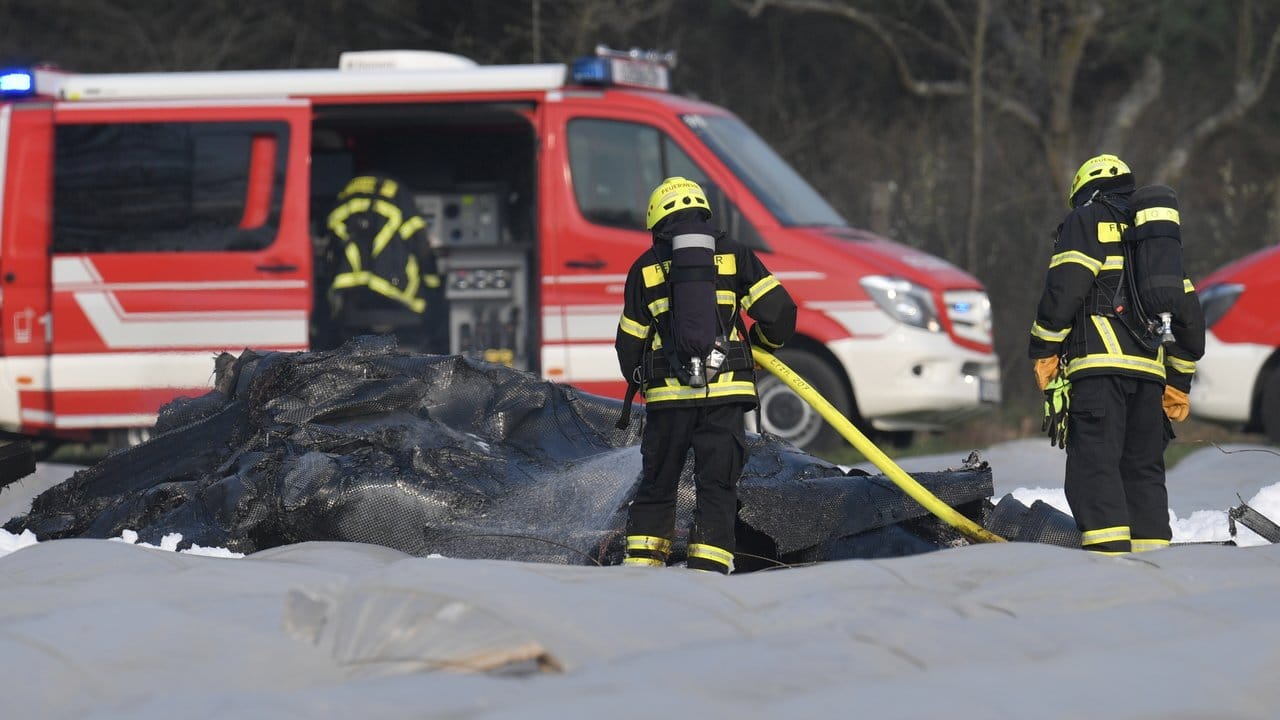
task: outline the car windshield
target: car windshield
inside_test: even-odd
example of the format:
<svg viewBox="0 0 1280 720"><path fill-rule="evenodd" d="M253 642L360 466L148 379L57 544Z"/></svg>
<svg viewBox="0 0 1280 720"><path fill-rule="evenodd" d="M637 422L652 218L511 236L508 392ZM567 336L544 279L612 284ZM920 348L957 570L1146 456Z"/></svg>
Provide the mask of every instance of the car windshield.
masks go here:
<svg viewBox="0 0 1280 720"><path fill-rule="evenodd" d="M682 117L686 124L749 189L783 226L848 226L847 222L792 168L750 128L735 118L726 116L687 114Z"/></svg>

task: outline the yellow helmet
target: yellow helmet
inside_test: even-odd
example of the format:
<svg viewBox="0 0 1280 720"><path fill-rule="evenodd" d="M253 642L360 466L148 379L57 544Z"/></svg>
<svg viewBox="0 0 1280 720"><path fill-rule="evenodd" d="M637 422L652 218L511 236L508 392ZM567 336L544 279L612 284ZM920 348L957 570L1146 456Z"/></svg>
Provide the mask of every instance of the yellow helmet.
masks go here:
<svg viewBox="0 0 1280 720"><path fill-rule="evenodd" d="M646 222L646 228L652 230L662 219L679 210L690 208L698 208L706 211L709 217L711 211L706 195L697 183L682 177L668 177L651 194L648 204Z"/></svg>
<svg viewBox="0 0 1280 720"><path fill-rule="evenodd" d="M1131 174L1130 168L1116 156L1111 154L1103 154L1091 158L1081 165L1074 177L1071 188L1067 196L1068 208L1073 207L1072 200L1081 189L1092 181L1123 176Z"/></svg>

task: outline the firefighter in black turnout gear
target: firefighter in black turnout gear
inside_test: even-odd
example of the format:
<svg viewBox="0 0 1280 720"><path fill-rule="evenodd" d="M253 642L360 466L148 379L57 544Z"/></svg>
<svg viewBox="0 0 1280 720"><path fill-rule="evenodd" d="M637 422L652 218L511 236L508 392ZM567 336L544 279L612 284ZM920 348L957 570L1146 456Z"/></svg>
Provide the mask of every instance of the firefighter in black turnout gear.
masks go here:
<svg viewBox="0 0 1280 720"><path fill-rule="evenodd" d="M730 239L710 225L710 206L699 184L674 176L661 183L650 196L646 220L654 243L632 266L626 279L624 304L615 345L621 371L631 385L627 400L637 387L643 390L647 409L642 441L642 476L628 516L625 565L664 566L669 556L675 528L678 483L689 449L693 448L696 500L687 553L687 568L728 574L733 568L738 481L745 461L744 413L756 407L755 369L750 342L774 352L794 333L797 309L791 297L751 250ZM739 312L743 309L755 321L748 332Z"/></svg>
<svg viewBox="0 0 1280 720"><path fill-rule="evenodd" d="M1045 425L1054 444L1064 446L1067 454L1064 489L1085 550L1109 554L1166 548L1171 538L1163 453L1174 434L1169 420L1184 421L1189 409L1187 397L1196 362L1204 353L1204 319L1192 284L1183 276L1181 301L1173 314L1173 340L1148 349L1134 332L1129 298L1135 290L1126 287L1126 247L1137 225L1138 234L1156 232L1179 233L1177 207L1132 208L1135 184L1129 167L1114 155L1100 155L1085 162L1075 176L1068 195L1069 213L1059 227L1029 343L1038 386L1045 392Z"/></svg>
<svg viewBox="0 0 1280 720"><path fill-rule="evenodd" d="M327 297L336 342L361 334L395 333L401 347L435 353L447 353L447 320L442 281L427 236L425 222L413 206L408 190L397 180L383 175L369 174L352 178L338 196L336 206L327 217L327 263L332 274Z"/></svg>

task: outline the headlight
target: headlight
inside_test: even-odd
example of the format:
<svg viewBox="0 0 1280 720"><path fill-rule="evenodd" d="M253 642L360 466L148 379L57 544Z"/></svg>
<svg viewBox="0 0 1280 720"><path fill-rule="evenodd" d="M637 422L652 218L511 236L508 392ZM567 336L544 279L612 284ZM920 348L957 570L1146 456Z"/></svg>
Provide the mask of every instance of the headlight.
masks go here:
<svg viewBox="0 0 1280 720"><path fill-rule="evenodd" d="M1222 318L1235 303L1244 290L1244 285L1235 283L1213 285L1198 293L1199 298L1202 308L1206 329L1211 328Z"/></svg>
<svg viewBox="0 0 1280 720"><path fill-rule="evenodd" d="M861 284L866 291L887 314L902 323L936 332L940 331L941 327L931 293L928 289L901 278L878 276L869 276L861 280Z"/></svg>

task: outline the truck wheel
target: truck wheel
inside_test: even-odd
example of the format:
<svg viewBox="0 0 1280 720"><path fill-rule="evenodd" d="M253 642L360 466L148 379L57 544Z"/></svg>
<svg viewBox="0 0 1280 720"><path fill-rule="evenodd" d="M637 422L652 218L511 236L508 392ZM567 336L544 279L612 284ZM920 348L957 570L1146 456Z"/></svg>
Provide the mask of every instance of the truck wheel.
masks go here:
<svg viewBox="0 0 1280 720"><path fill-rule="evenodd" d="M760 404L760 416L764 431L787 441L808 452L814 452L834 448L846 441L810 406L779 379L766 371L759 377L757 388ZM829 365L813 355L802 351L782 349L776 354L779 359L802 377L843 415L848 417L851 403L836 373Z"/></svg>
<svg viewBox="0 0 1280 720"><path fill-rule="evenodd" d="M1271 371L1263 388L1261 410L1262 422L1265 434L1272 443L1280 444L1280 366Z"/></svg>

